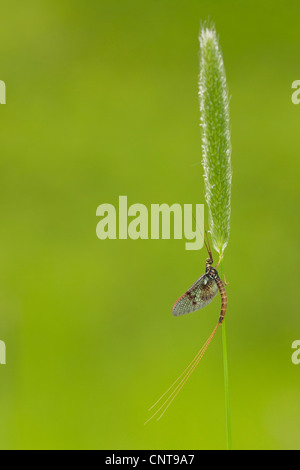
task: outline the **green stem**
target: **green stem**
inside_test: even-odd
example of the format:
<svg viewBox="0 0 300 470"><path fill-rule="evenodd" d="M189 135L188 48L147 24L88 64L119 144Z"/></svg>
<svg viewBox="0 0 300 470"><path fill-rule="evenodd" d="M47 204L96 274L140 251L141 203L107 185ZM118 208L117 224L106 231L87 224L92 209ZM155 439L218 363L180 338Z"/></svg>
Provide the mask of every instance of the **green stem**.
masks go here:
<svg viewBox="0 0 300 470"><path fill-rule="evenodd" d="M224 319L222 323L222 333L223 355L224 374L225 396L225 403L226 423L227 445L227 450L232 450L231 422L231 414L229 396L229 391L228 368L227 346L226 331L226 320Z"/></svg>
<svg viewBox="0 0 300 470"><path fill-rule="evenodd" d="M226 329L226 319L224 319L222 323L222 335L223 357L224 377L225 399L225 404L226 426L226 430L227 450L231 450L232 448L231 420L231 415L229 395L229 389L228 366L227 344ZM222 278L223 276L223 262L221 262L220 267L220 272Z"/></svg>

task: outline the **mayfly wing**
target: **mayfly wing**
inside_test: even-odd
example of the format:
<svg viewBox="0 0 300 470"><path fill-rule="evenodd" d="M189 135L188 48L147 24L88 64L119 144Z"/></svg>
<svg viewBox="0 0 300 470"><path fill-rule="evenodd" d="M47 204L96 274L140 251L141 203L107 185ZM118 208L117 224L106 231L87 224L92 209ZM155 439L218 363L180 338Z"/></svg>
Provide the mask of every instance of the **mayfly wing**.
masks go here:
<svg viewBox="0 0 300 470"><path fill-rule="evenodd" d="M206 274L204 274L176 301L173 307L172 312L173 316L179 316L188 313L190 313L203 308L209 304L217 294L219 290L216 281L212 279Z"/></svg>

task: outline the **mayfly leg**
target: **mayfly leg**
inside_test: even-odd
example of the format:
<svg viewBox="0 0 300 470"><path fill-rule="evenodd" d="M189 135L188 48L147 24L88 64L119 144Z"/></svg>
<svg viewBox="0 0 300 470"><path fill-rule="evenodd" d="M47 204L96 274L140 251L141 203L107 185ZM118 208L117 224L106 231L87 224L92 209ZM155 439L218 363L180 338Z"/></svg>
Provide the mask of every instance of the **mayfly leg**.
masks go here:
<svg viewBox="0 0 300 470"><path fill-rule="evenodd" d="M206 263L208 267L209 266L212 266L213 262L212 252L208 235L208 233L205 227L205 223L203 219L204 227L204 231L205 235L204 236L200 228L197 224L197 222L195 217L192 213L195 222L204 242L209 258ZM219 258L217 265L216 264L215 268L216 270L219 266L223 258L223 255L220 255ZM205 238L206 236L206 240Z"/></svg>
<svg viewBox="0 0 300 470"><path fill-rule="evenodd" d="M197 221L193 213L192 214L193 218L196 225L201 235L207 251L209 258L206 263L208 265L206 266L211 266L213 264L213 260L212 253L208 237L207 230L206 230L204 221L203 219L204 226L204 230L205 234L203 234L200 228L197 223ZM206 240L205 237L205 236L206 235L206 236Z"/></svg>

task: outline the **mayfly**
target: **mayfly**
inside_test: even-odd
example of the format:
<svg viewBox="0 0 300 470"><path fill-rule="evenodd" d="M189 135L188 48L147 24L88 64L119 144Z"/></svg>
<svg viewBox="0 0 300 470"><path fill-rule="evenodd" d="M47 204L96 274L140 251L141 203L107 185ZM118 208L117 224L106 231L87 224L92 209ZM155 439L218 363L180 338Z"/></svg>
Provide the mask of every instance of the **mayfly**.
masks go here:
<svg viewBox="0 0 300 470"><path fill-rule="evenodd" d="M180 391L199 363L212 340L220 324L222 324L227 308L227 296L225 286L228 284L220 278L217 269L222 258L220 258L217 265L213 268L213 258L206 230L207 241L203 238L209 257L206 261L206 268L205 272L175 303L172 310L172 314L176 317L185 314L193 312L203 308L208 305L219 292L221 297L221 312L216 326L209 337L195 357L177 379L151 407L149 410L153 409L170 391L169 395L162 404L150 418L145 423L145 424L160 412L157 420L159 420L165 412Z"/></svg>

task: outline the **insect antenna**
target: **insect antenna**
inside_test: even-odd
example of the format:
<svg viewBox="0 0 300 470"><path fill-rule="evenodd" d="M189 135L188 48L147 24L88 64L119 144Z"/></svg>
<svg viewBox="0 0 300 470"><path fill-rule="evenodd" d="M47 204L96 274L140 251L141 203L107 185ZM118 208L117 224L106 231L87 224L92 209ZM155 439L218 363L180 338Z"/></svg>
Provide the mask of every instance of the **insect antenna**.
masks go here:
<svg viewBox="0 0 300 470"><path fill-rule="evenodd" d="M169 395L165 401L162 404L155 412L144 424L148 423L154 417L161 411L161 412L157 419L158 421L162 417L178 394L192 374L201 360L204 355L216 332L219 325L218 322L212 333L191 362L175 381L153 405L148 409L150 410L157 405L166 394L171 391L174 386L179 380L183 375L183 377L173 391Z"/></svg>

